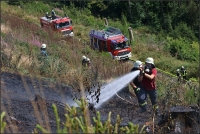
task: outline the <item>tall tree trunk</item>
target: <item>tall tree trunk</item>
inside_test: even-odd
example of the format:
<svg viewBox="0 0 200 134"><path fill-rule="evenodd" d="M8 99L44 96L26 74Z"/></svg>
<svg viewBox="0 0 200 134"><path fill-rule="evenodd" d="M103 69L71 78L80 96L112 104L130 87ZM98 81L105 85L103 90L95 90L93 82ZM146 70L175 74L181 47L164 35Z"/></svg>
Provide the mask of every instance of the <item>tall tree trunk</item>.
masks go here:
<svg viewBox="0 0 200 134"><path fill-rule="evenodd" d="M128 0L129 10L131 21L131 23L133 19L132 18L131 5L131 4L130 0Z"/></svg>

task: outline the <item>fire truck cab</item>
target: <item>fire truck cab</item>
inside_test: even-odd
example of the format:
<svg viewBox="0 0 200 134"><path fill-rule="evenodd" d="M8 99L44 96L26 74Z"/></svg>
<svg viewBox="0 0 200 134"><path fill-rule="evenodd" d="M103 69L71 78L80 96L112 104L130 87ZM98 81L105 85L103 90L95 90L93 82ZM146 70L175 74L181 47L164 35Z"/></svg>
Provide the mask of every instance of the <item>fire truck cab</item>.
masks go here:
<svg viewBox="0 0 200 134"><path fill-rule="evenodd" d="M132 56L131 52L131 48L128 42L128 39L123 35L119 29L112 27L108 27L102 30L91 30L89 34L90 38L90 44L93 49L101 51L105 51L109 52L112 58L115 59L119 60L128 59Z"/></svg>
<svg viewBox="0 0 200 134"><path fill-rule="evenodd" d="M68 17L63 17L57 16L55 17L57 18L53 19L50 17L41 17L40 19L41 27L44 28L42 27L46 28L50 28L55 31L61 32L63 35L64 36L72 36L74 35L73 32L72 22L70 18Z"/></svg>

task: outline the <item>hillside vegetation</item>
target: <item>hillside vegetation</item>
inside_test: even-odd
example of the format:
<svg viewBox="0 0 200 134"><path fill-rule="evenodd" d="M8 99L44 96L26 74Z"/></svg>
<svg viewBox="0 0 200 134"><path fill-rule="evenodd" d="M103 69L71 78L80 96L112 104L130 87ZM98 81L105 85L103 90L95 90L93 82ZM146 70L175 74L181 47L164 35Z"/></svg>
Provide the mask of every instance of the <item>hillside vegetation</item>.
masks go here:
<svg viewBox="0 0 200 134"><path fill-rule="evenodd" d="M2 71L17 72L21 74L48 78L59 81L71 86L75 89L79 89L79 81L82 81L85 87L92 87L94 83L109 81L130 71L132 64L125 62L125 63L116 61L111 59L108 53L104 52L102 53L93 50L88 46L89 39L88 34L91 29L102 29L104 26L104 22L103 18L93 16L91 11L87 8L81 9L77 7L73 4L64 6L61 8L57 8L60 3L54 3L46 4L41 1L37 1L33 2L28 2L18 5L9 5L5 2L1 2L2 10L1 28L2 32L1 36L2 48L1 53ZM173 48L171 51L177 48L186 53L194 54L198 55L198 43L194 41L190 44L186 44L187 40L183 38L163 37L160 34L157 35L150 32L149 28L142 26L143 27L134 28L134 40L132 46L133 59L143 61L148 57L153 57L155 60L155 65L161 69L175 74L177 68L181 67L182 65L186 67L188 74L188 78L194 77L194 78L198 79L198 62L190 60L177 60L178 56L173 57L167 49ZM49 11L54 8L58 14L62 16L65 13L72 18L73 22L75 37L73 38L65 38L51 30L44 30L40 27L39 18L47 11ZM81 59L82 55L86 55L91 59L93 66L92 70L84 70L81 66ZM121 29L128 36L128 32L127 27L124 27L124 22L121 20L116 20L109 19L109 25L117 27ZM158 87L160 89L160 95L162 96L166 89L171 84L168 79L166 83L162 76L161 78L158 78ZM42 43L46 43L49 56L46 58L41 57L39 47ZM127 26L132 25L124 17ZM186 103L193 103L196 99L193 99ZM195 89L196 93L196 87L189 87L189 89ZM188 93L187 98L193 93ZM163 40L158 40L161 36ZM197 55L194 59L199 59Z"/></svg>
<svg viewBox="0 0 200 134"><path fill-rule="evenodd" d="M104 17L108 18L109 25L119 28L128 38L128 27L132 27L134 35L134 39L131 45L133 55L132 59L144 61L148 57L154 57L156 67L170 73L175 74L178 67L185 66L188 72L187 76L199 81L199 70L198 63L199 59L198 27L196 23L198 16L193 15L190 22L186 17L190 16L190 12L195 14L200 5L194 1L177 3L181 6L176 9L176 2L138 2L102 1L90 1L82 2L78 1L74 2L69 1L57 2L30 1L20 0L21 1L10 2L1 1L1 59L2 71L18 73L22 75L33 75L38 77L42 77L68 85L75 89L79 89L81 81L87 90L99 82L108 82L117 77L129 72L133 65L128 62L120 62L111 59L108 53L95 51L89 47L89 38L88 34L91 29L104 29ZM161 75L159 75L157 84L158 92L158 98L164 100L168 98L167 105L185 105L197 103L199 96L197 89L197 85L183 85L175 82L175 79ZM75 36L72 38L65 38L58 34L50 30L43 30L40 26L39 18L45 15L45 11L50 13L51 9L55 9L56 13L62 16L66 13L71 18L72 18ZM91 59L93 66L92 70L82 69L81 62L82 55L86 55ZM48 58L41 57L39 48L42 43L47 43ZM161 20L157 19L162 15L165 19ZM161 11L165 13L160 15Z"/></svg>
<svg viewBox="0 0 200 134"><path fill-rule="evenodd" d="M73 21L74 30L76 38L81 39L80 43L84 50L79 51L76 47L76 51L80 52L79 59L83 53L90 50L85 44L89 42L88 32L92 29L100 29L104 28L104 22L103 17L108 17L109 26L113 26L119 28L128 38L128 27L132 26L134 34L134 40L132 46L133 59L138 59L144 61L149 55L155 59L156 66L161 69L174 74L176 73L176 69L182 67L180 66L185 66L188 72L188 78L198 78L198 63L199 53L198 49L199 45L198 40L195 33L196 29L195 21L193 25L193 32L190 28L184 19L179 21L183 23L171 23L172 27L171 31L166 31L163 25L160 29L157 29L148 23L148 25L142 21L140 25L134 26L135 21L131 21L130 16L127 12L126 15L117 16L113 14L110 10L109 6L103 11L99 9L99 15L96 15L93 11L95 7L100 5L96 2L93 3L87 2L85 4L76 2L69 2L61 3L63 2L50 3L46 4L41 1L29 2L20 1L20 2L9 3L12 4L17 4L11 8L4 2L2 4L2 13L8 14L10 13L17 16L23 18L29 23L34 24L38 26L37 31L38 40L47 43L50 47L48 51L51 53L51 46L50 41L48 38L50 35L43 31L39 27L39 17L44 16L45 12L55 9L57 14L62 16L65 12ZM132 3L132 5L147 5L152 7L147 9L150 10L157 4L153 2L148 4L146 3L140 3ZM109 4L116 5L117 10L119 7L117 5L121 4L119 1L115 3L111 3ZM55 44L59 44L58 43L60 39L56 37L52 37L55 39ZM106 16L104 12L107 10L109 10L110 16ZM189 3L196 6L197 9L198 5L194 2ZM172 10L177 10L178 14L180 12L178 8ZM4 25L6 20L2 19L2 22ZM186 11L188 10L181 7L181 9ZM183 2L182 5L188 4ZM97 17L93 17L94 13ZM105 54L97 54L100 55L107 55ZM139 16L138 19L142 19ZM192 37L188 37L189 34ZM87 5L89 6L82 6Z"/></svg>

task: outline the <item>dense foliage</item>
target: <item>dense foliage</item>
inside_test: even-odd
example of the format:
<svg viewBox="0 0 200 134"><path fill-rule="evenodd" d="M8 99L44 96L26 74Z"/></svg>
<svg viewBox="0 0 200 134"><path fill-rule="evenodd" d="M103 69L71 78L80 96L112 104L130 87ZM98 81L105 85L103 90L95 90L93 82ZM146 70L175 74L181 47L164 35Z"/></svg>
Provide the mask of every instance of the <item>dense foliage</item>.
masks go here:
<svg viewBox="0 0 200 134"><path fill-rule="evenodd" d="M55 7L63 8L65 6L71 6L73 5L81 9L89 9L94 16L106 17L113 19L122 19L124 15L130 23L132 27L147 26L151 26L153 31L155 32L160 30L164 30L170 34L173 35L172 33L177 32L182 37L187 37L188 35L184 33L181 29L189 30L190 36L192 40L197 41L199 33L199 25L198 21L199 7L199 2L197 1L144 1L138 2L128 0L128 1L113 0L107 1L103 0L83 1L79 0L75 1L68 1L62 0L58 2L47 1L43 1ZM11 1L8 3L13 4L22 5L22 4L31 1L20 0L15 2ZM174 37L178 37L175 34ZM185 25L181 24L184 23Z"/></svg>

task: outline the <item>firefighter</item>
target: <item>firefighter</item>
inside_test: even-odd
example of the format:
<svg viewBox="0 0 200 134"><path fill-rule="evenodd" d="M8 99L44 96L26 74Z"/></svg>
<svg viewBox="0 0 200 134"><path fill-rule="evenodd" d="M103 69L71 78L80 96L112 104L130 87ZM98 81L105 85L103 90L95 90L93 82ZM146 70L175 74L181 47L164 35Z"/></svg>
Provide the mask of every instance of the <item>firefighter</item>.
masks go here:
<svg viewBox="0 0 200 134"><path fill-rule="evenodd" d="M87 58L86 61L86 66L89 68L93 67L92 66L92 64L89 58Z"/></svg>
<svg viewBox="0 0 200 134"><path fill-rule="evenodd" d="M42 44L41 49L40 47L41 55L46 56L48 56L46 49L46 44Z"/></svg>
<svg viewBox="0 0 200 134"><path fill-rule="evenodd" d="M180 71L181 71L182 76L184 83L186 80L186 75L187 73L185 68L183 67L185 66L182 66Z"/></svg>
<svg viewBox="0 0 200 134"><path fill-rule="evenodd" d="M137 76L134 80L130 82L130 84L133 89L133 91L131 90L129 90L132 95L135 96L136 95L137 98L138 96L138 94L140 90L141 84L141 79L139 82L139 76ZM138 70L142 70L143 64L142 66L142 62L138 60L138 62L137 60L134 64L134 66L131 70L131 72L134 71ZM135 93L135 95L133 94ZM134 90L134 93L133 92Z"/></svg>
<svg viewBox="0 0 200 134"><path fill-rule="evenodd" d="M157 97L156 84L156 82L157 70L154 64L154 59L150 57L148 57L145 62L145 66L140 76L139 80L141 80L141 86L140 91L138 95L138 99L140 108L140 111L138 112L144 113L142 112L147 112L147 95L149 95L152 105L153 113L156 115L158 115Z"/></svg>
<svg viewBox="0 0 200 134"><path fill-rule="evenodd" d="M52 10L52 18L53 20L56 19L56 14L54 10Z"/></svg>
<svg viewBox="0 0 200 134"><path fill-rule="evenodd" d="M47 11L46 13L46 17L47 19L51 18L48 13Z"/></svg>
<svg viewBox="0 0 200 134"><path fill-rule="evenodd" d="M176 72L178 80L180 83L181 79L181 74L180 69L177 69L177 74Z"/></svg>
<svg viewBox="0 0 200 134"><path fill-rule="evenodd" d="M82 57L82 66L85 67L87 66L87 58L84 54Z"/></svg>

